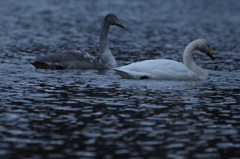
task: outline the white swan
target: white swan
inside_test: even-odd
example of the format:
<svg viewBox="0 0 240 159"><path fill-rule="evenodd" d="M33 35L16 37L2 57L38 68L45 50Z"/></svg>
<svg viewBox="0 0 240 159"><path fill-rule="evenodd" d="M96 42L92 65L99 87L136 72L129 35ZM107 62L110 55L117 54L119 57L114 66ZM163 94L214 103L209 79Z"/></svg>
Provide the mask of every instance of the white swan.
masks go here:
<svg viewBox="0 0 240 159"><path fill-rule="evenodd" d="M214 58L212 55L211 49L207 41L203 39L197 39L188 44L184 51L183 56L183 58L184 64L173 60L161 59L151 60L147 60L130 64L125 66L119 67L114 69L122 78L131 79L145 79L168 80L192 80L207 79L209 75L207 71L202 68L195 63L192 57L192 53L194 50L198 50L202 52L207 54L209 56L214 60Z"/></svg>
<svg viewBox="0 0 240 159"><path fill-rule="evenodd" d="M111 25L115 25L124 28L124 26L119 22L117 17L113 14L109 13L111 14L107 14L103 20L101 27L100 33L99 52L100 57L98 58L95 57L85 52L75 51L66 51L55 54L53 54L46 56L36 58L34 62L30 63L36 67L36 68L47 69L109 69L115 67L116 67L116 62L109 48L108 41L108 32Z"/></svg>

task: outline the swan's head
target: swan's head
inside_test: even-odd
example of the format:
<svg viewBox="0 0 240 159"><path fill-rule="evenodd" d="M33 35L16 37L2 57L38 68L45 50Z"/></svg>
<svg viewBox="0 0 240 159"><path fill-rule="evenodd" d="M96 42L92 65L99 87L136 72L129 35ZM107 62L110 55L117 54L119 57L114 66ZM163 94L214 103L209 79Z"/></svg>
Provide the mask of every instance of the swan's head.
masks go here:
<svg viewBox="0 0 240 159"><path fill-rule="evenodd" d="M212 54L210 46L206 40L204 39L198 39L194 41L198 44L196 48L196 49L202 52L207 54L212 60L216 60L215 59Z"/></svg>
<svg viewBox="0 0 240 159"><path fill-rule="evenodd" d="M110 13L106 15L104 19L105 21L106 19L106 22L110 25L115 25L123 28L125 27L121 24L116 16L117 15L115 15L111 13Z"/></svg>

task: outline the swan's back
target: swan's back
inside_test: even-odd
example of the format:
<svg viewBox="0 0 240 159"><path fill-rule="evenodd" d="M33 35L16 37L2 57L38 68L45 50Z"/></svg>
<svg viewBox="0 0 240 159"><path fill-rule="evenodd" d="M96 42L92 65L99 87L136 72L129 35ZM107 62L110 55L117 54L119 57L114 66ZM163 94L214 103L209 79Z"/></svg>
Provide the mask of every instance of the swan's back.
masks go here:
<svg viewBox="0 0 240 159"><path fill-rule="evenodd" d="M64 51L58 53L40 57L35 60L36 61L32 63L36 68L49 69L67 69L65 68L72 69L103 69L103 66L101 62L93 56L85 52L75 51Z"/></svg>
<svg viewBox="0 0 240 159"><path fill-rule="evenodd" d="M134 63L124 66L115 69L118 74L124 78L143 79L148 79L169 80L196 80L200 79L198 75L197 75L186 67L184 64L176 61L165 59L160 59L156 60L148 60Z"/></svg>

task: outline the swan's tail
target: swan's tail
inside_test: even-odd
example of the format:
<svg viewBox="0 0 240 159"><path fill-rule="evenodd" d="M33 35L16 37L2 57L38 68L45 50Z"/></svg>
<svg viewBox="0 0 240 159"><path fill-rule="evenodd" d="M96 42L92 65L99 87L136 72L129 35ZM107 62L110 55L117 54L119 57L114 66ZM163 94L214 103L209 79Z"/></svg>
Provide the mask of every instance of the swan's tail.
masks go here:
<svg viewBox="0 0 240 159"><path fill-rule="evenodd" d="M151 75L147 73L134 71L128 70L124 70L120 68L114 68L114 69L118 75L120 75L122 78L127 79L148 79L152 76Z"/></svg>

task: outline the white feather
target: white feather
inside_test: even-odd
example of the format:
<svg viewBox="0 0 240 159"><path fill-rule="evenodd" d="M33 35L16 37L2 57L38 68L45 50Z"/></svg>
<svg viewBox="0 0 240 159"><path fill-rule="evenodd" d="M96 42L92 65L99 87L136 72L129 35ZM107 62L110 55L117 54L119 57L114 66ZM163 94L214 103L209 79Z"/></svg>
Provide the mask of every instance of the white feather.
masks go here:
<svg viewBox="0 0 240 159"><path fill-rule="evenodd" d="M192 58L192 54L193 50L197 49L202 51L203 49L205 53L209 53L206 51L209 51L207 42L203 39L197 39L189 44L186 48L184 52L184 61L185 65L182 63L172 60L165 59L147 60L130 64L125 66L119 67L114 69L122 78L133 79L144 79L169 80L192 80L207 79L208 77L208 72L203 69L197 65L195 63Z"/></svg>

